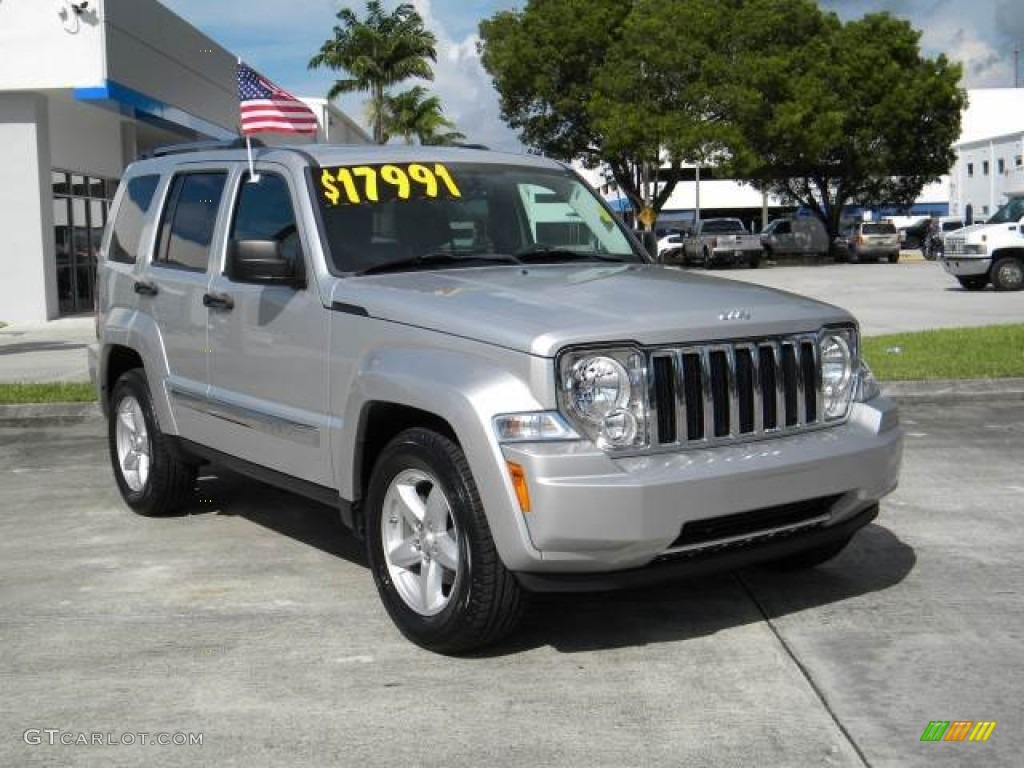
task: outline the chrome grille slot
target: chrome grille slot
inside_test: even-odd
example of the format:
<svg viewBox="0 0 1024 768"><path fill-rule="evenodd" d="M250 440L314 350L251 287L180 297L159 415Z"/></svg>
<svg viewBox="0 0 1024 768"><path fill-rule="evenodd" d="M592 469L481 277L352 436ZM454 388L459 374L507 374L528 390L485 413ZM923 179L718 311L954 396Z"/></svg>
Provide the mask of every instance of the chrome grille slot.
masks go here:
<svg viewBox="0 0 1024 768"><path fill-rule="evenodd" d="M823 410L818 342L816 335L807 335L730 343L720 343L651 350L650 357L652 411L654 426L654 447L695 447L799 431L821 425Z"/></svg>

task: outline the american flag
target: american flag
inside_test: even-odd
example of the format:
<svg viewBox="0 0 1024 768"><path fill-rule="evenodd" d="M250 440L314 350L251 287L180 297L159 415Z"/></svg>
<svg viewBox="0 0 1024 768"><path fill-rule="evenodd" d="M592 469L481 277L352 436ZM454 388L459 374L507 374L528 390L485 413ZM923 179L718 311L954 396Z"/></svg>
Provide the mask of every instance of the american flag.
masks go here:
<svg viewBox="0 0 1024 768"><path fill-rule="evenodd" d="M286 91L278 87L243 63L238 62L236 74L240 101L241 132L246 135L261 132L294 133L316 133L318 126L316 116L308 106Z"/></svg>

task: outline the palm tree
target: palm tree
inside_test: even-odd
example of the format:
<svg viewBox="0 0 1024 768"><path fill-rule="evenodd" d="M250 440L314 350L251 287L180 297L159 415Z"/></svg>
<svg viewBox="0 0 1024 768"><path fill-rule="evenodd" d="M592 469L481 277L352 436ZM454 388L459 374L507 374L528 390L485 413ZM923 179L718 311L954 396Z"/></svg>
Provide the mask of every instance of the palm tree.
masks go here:
<svg viewBox="0 0 1024 768"><path fill-rule="evenodd" d="M365 19L360 19L350 8L343 8L335 15L340 23L333 28L333 38L325 41L320 50L309 62L309 69L322 67L345 71L349 77L337 80L328 92L328 99L354 91L369 91L370 112L373 116L373 136L376 143L385 143L384 123L386 88L410 78L433 79L432 63L437 59L435 35L424 27L423 19L410 4L402 3L390 14L385 13L379 0L367 0Z"/></svg>
<svg viewBox="0 0 1024 768"><path fill-rule="evenodd" d="M413 143L413 138L418 139L421 144L452 144L465 139L464 135L455 129L455 124L443 115L440 99L435 95L429 95L428 91L420 85L393 96L389 94L385 95L383 120L385 141L392 136L401 136L407 144Z"/></svg>

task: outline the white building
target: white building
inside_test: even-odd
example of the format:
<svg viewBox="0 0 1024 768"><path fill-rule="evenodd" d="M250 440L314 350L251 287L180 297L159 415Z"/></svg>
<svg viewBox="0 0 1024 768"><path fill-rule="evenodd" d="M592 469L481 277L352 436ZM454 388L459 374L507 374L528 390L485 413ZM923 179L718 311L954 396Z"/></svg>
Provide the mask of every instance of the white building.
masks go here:
<svg viewBox="0 0 1024 768"><path fill-rule="evenodd" d="M969 106L964 116L961 136L954 147L958 157L950 175L949 190L950 214L966 216L969 205L973 217L983 219L995 212L1004 202L1004 192L1024 190L1024 89L997 88L969 90Z"/></svg>
<svg viewBox="0 0 1024 768"><path fill-rule="evenodd" d="M186 141L236 137L238 101L235 77L236 57L154 0L0 0L0 166L4 169L0 191L0 229L6 233L0 256L0 320L34 322L92 309L96 252L111 199L124 167L149 148ZM321 138L340 143L366 143L370 138L355 123L323 100L309 99L321 123Z"/></svg>

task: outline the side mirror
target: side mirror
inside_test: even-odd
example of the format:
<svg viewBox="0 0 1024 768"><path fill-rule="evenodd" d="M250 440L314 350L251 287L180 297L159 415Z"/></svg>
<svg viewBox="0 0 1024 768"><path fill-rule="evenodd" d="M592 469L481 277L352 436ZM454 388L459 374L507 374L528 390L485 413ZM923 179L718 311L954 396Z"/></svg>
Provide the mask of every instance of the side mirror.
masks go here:
<svg viewBox="0 0 1024 768"><path fill-rule="evenodd" d="M226 274L232 281L273 285L289 285L298 287L304 284L304 278L296 272L293 262L282 256L279 242L272 240L231 240L228 245Z"/></svg>

